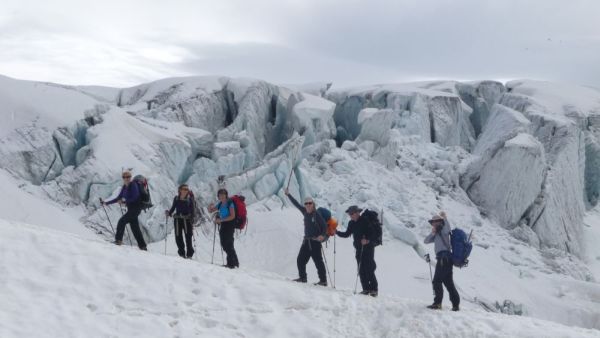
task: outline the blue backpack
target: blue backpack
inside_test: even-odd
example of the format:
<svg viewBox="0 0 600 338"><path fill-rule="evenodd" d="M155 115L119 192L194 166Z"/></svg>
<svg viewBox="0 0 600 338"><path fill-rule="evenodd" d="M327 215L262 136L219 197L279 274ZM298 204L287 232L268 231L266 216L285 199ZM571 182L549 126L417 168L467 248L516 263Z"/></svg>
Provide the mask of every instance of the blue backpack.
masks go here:
<svg viewBox="0 0 600 338"><path fill-rule="evenodd" d="M470 239L471 235L467 236L467 235L461 228L456 228L451 231L450 238L451 236L452 257L453 265L461 268L467 266L469 261L468 258L472 250L473 245Z"/></svg>
<svg viewBox="0 0 600 338"><path fill-rule="evenodd" d="M332 217L332 215L331 211L323 207L319 207L317 210L317 211L322 217L326 222Z"/></svg>

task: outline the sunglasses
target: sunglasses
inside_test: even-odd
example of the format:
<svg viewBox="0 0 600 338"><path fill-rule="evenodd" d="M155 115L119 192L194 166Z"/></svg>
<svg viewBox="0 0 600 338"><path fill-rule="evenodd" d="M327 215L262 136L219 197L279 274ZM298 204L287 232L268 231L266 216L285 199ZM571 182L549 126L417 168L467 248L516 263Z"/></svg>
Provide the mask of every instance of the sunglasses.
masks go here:
<svg viewBox="0 0 600 338"><path fill-rule="evenodd" d="M307 202L305 203L303 204L305 205L313 205L313 202Z"/></svg>
<svg viewBox="0 0 600 338"><path fill-rule="evenodd" d="M132 177L130 176L122 176L123 179L129 179Z"/></svg>

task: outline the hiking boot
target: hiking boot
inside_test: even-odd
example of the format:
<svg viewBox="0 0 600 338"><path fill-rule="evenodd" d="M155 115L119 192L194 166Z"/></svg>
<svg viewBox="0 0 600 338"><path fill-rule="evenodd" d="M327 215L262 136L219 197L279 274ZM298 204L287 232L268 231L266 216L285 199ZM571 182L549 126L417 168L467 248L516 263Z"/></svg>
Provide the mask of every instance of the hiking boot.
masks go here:
<svg viewBox="0 0 600 338"><path fill-rule="evenodd" d="M123 241L115 240L113 243L119 246L123 245Z"/></svg>
<svg viewBox="0 0 600 338"><path fill-rule="evenodd" d="M460 311L459 306L453 306L452 309L452 311Z"/></svg>
<svg viewBox="0 0 600 338"><path fill-rule="evenodd" d="M370 294L369 295L373 297L377 297L378 295L378 291L372 291L368 293Z"/></svg>
<svg viewBox="0 0 600 338"><path fill-rule="evenodd" d="M141 247L140 250L145 251L147 251L147 247Z"/></svg>
<svg viewBox="0 0 600 338"><path fill-rule="evenodd" d="M318 281L320 282L313 284L319 286L325 286L326 288L327 284L327 281Z"/></svg>
<svg viewBox="0 0 600 338"><path fill-rule="evenodd" d="M296 278L298 279L293 279L294 282L305 283L307 283L307 279L305 278Z"/></svg>
<svg viewBox="0 0 600 338"><path fill-rule="evenodd" d="M370 293L370 291L366 290L364 290L360 292L360 295L369 295Z"/></svg>
<svg viewBox="0 0 600 338"><path fill-rule="evenodd" d="M441 310L442 308L441 304L437 304L435 303L426 307L429 309L436 310Z"/></svg>

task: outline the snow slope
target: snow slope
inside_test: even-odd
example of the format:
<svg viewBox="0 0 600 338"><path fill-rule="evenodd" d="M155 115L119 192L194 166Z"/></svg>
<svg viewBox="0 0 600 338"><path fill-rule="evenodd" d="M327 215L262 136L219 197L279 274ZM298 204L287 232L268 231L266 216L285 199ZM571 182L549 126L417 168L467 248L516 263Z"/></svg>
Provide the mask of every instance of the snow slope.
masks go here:
<svg viewBox="0 0 600 338"><path fill-rule="evenodd" d="M229 337L233 335L247 337L429 337L451 336L472 337L599 337L599 331L572 328L535 319L486 313L481 310L466 310L460 313L427 311L418 301L394 297L373 299L354 295L348 290L334 290L292 283L274 275L243 269L232 271L204 263L163 256L97 241L87 241L72 235L23 224L0 221L0 256L3 260L0 293L3 303L0 309L0 337L187 337L196 336Z"/></svg>
<svg viewBox="0 0 600 338"><path fill-rule="evenodd" d="M13 221L39 225L67 232L76 234L85 238L98 238L90 229L83 226L79 219L83 211L81 207L64 207L59 204L50 201L35 187L26 182L20 183L3 170L0 170L0 196L4 196L0 205L0 213L3 219Z"/></svg>
<svg viewBox="0 0 600 338"><path fill-rule="evenodd" d="M169 254L174 256L172 226L165 227L164 209L168 207L178 184L185 182L192 187L199 203L204 206L215 197L217 175L226 175L229 192L245 194L250 205L250 230L236 242L244 272L275 277L296 277L295 259L301 234L301 217L282 194L291 171L290 189L296 197L313 196L319 205L330 207L344 228L348 218L343 212L351 203L384 212L384 245L376 251L382 295L393 298L417 298L421 306L431 301L430 275L422 255L433 250L420 243L429 230L426 220L441 209L447 211L454 225L474 232L475 248L470 267L455 273L465 310L514 313L580 327L600 329L600 276L597 264L598 214L595 209L600 193L600 109L600 92L585 88L522 80L505 85L492 81L462 83L446 81L383 85L341 90L326 88L312 95L254 79L235 79L224 77L188 77L165 79L129 88L77 87L0 78L0 117L9 122L0 136L0 184L6 200L0 208L0 218L31 223L87 236L96 231L100 239L113 239L112 231L98 200L117 193L123 167L149 177L155 207L141 216L142 230L153 252L162 253L166 235ZM350 240L338 240L336 283L340 288L353 289L355 265ZM208 262L213 242L209 228L197 237L198 260ZM106 210L114 225L122 212L114 205ZM332 269L332 243L325 251Z"/></svg>

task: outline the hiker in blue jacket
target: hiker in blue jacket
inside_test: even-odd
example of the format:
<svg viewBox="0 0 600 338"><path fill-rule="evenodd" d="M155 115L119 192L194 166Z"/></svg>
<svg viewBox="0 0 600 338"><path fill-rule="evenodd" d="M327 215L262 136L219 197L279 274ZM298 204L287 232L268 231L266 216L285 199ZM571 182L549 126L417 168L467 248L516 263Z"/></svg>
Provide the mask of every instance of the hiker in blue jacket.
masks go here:
<svg viewBox="0 0 600 338"><path fill-rule="evenodd" d="M234 245L234 238L236 226L235 220L236 218L236 213L234 201L228 197L228 191L225 189L218 189L217 196L219 201L216 205L212 204L208 207L209 212L213 212L218 211L217 218L215 222L220 225L219 230L220 243L227 256L225 267L232 269L239 268L239 260Z"/></svg>
<svg viewBox="0 0 600 338"><path fill-rule="evenodd" d="M453 280L453 264L451 255L450 238L451 227L445 212L441 212L440 215L433 216L429 222L432 227L432 232L425 238L424 243L434 243L434 249L436 253L436 260L437 260L434 277L432 282L435 295L433 304L427 308L438 310L442 309L443 289L442 284L445 286L449 294L450 300L453 306L451 311L459 311L460 297Z"/></svg>
<svg viewBox="0 0 600 338"><path fill-rule="evenodd" d="M142 210L141 196L138 184L132 181L132 175L130 171L125 171L122 173L123 185L119 194L117 197L109 201L102 201L102 205L108 205L116 203L127 206L127 211L119 220L117 226L115 237L115 244L122 245L123 241L123 237L126 225L129 223L134 236L141 250L147 250L145 242L139 224L138 217Z"/></svg>
<svg viewBox="0 0 600 338"><path fill-rule="evenodd" d="M174 219L175 240L178 248L178 253L180 257L191 259L194 253L193 244L193 227L195 207L194 206L195 202L193 196L190 192L188 185L183 184L178 187L178 195L174 197L170 210L165 211L166 215ZM185 235L185 244L184 241L184 233Z"/></svg>

